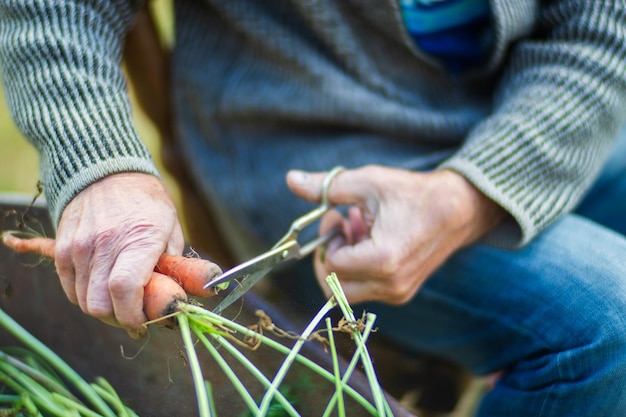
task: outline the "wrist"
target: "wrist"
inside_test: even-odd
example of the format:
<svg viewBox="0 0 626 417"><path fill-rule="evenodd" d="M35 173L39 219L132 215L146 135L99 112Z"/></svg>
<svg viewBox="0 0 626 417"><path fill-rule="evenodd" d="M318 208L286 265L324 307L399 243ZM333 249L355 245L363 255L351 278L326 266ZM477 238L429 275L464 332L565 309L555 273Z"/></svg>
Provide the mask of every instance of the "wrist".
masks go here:
<svg viewBox="0 0 626 417"><path fill-rule="evenodd" d="M451 203L457 219L463 230L465 235L464 244L466 245L477 241L500 224L506 218L506 212L503 208L477 188L468 180L463 176L455 171L448 169L443 169L438 172L445 177L449 186Z"/></svg>

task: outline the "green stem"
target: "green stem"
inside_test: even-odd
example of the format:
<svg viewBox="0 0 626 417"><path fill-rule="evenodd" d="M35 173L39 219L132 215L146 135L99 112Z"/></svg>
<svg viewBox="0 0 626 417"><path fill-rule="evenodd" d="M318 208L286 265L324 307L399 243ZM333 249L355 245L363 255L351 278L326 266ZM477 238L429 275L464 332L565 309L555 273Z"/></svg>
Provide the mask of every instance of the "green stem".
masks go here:
<svg viewBox="0 0 626 417"><path fill-rule="evenodd" d="M386 416L389 407L382 388L380 385L376 372L373 366L373 362L363 340L362 334L356 331L353 335L357 344L357 351L359 352L365 373L371 388L374 399L380 417ZM367 313L367 323L373 326L374 321L376 320L376 316L371 313Z"/></svg>
<svg viewBox="0 0 626 417"><path fill-rule="evenodd" d="M259 415L259 409L256 403L241 381L233 371L228 364L214 346L210 343L202 332L193 330L194 332L211 355L216 361L233 385L248 407L255 415Z"/></svg>
<svg viewBox="0 0 626 417"><path fill-rule="evenodd" d="M94 390L106 401L115 408L118 417L136 417L136 414L126 406L117 393L109 383L107 380L101 377L98 377L95 384L91 384Z"/></svg>
<svg viewBox="0 0 626 417"><path fill-rule="evenodd" d="M0 371L3 371L10 379L3 381L17 393L21 395L28 393L29 395L37 406L46 410L56 416L64 416L66 410L60 408L58 404L50 398L53 393L52 393L36 381L26 374L15 368L9 364L4 362L0 362Z"/></svg>
<svg viewBox="0 0 626 417"><path fill-rule="evenodd" d="M237 360L266 388L267 388L271 385L271 381L244 355L237 349L224 337L217 333L211 333L211 336ZM277 399L287 413L292 417L300 417L300 415L290 402L289 402L280 391L277 394ZM196 319L191 317L190 317L190 321Z"/></svg>
<svg viewBox="0 0 626 417"><path fill-rule="evenodd" d="M342 379L342 382L346 387L357 365L360 359L359 349L364 346L370 335L373 327L373 322L367 322L365 328L363 332L363 336L361 341L357 343L357 347L355 352L350 361ZM335 393L329 402L326 410L323 415L323 417L329 417L331 412L334 405L337 400L337 394Z"/></svg>
<svg viewBox="0 0 626 417"><path fill-rule="evenodd" d="M320 321L335 307L335 303L333 299L330 299L318 312L302 333L300 337L293 346L277 372L272 383L266 392L262 401L259 412L261 416L264 416L269 408L271 400L298 355L299 352L311 334L317 327Z"/></svg>
<svg viewBox="0 0 626 417"><path fill-rule="evenodd" d="M74 414L78 416L83 415L89 417L101 417L101 415L91 410L84 405L78 402L68 398L56 393L51 393L54 400L64 405L74 412ZM67 417L67 414L62 415Z"/></svg>
<svg viewBox="0 0 626 417"><path fill-rule="evenodd" d="M8 403L13 404L18 401L21 397L19 395L9 394L0 394L0 403Z"/></svg>
<svg viewBox="0 0 626 417"><path fill-rule="evenodd" d="M42 413L41 413L32 399L30 395L27 394L22 396L21 403L24 409L26 409L28 413L27 415L30 417L30 416L37 417L43 417Z"/></svg>
<svg viewBox="0 0 626 417"><path fill-rule="evenodd" d="M107 417L116 417L115 414L99 396L95 392L86 381L57 355L53 351L22 327L7 314L4 310L0 309L0 324L14 336L19 340L49 363L69 381L73 384L82 395L103 415Z"/></svg>
<svg viewBox="0 0 626 417"><path fill-rule="evenodd" d="M207 379L206 381L205 379L205 386L207 393L208 397L212 400L214 398L212 386ZM212 416L217 416L217 411L215 407L215 401L210 401L210 411Z"/></svg>
<svg viewBox="0 0 626 417"><path fill-rule="evenodd" d="M58 392L67 397L77 400L75 396L59 383L42 372L30 366L25 362L0 350L0 362L3 361L13 366L18 370L28 375L33 379L47 388L48 390Z"/></svg>
<svg viewBox="0 0 626 417"><path fill-rule="evenodd" d="M338 358L337 352L334 340L334 336L331 322L331 318L326 318L326 326L328 330L328 338L332 357L333 367L335 378L335 383L336 389L334 394L332 398L337 398L337 405L339 417L345 417L345 410L343 394L342 387L344 385L341 376L339 367Z"/></svg>
<svg viewBox="0 0 626 417"><path fill-rule="evenodd" d="M290 352L289 348L271 339L241 325L225 318L201 307L195 306L188 304L182 304L178 306L181 311L204 318L211 323L226 326L248 337L256 338L269 347L277 351L286 355ZM334 382L334 375L318 364L304 356L298 354L297 360L309 369L331 382ZM355 400L372 415L376 415L376 409L358 392L348 385L344 389L345 393Z"/></svg>
<svg viewBox="0 0 626 417"><path fill-rule="evenodd" d="M200 365L191 336L191 333L187 316L184 314L179 314L177 318L188 359L197 396L197 400L200 417L211 417L211 410L209 404L208 394L205 388L205 384Z"/></svg>
<svg viewBox="0 0 626 417"><path fill-rule="evenodd" d="M390 408L384 396L383 391L377 378L369 352L363 345L359 350L365 373L369 383L376 406L379 417L385 417L386 411ZM335 273L332 273L325 279L330 288L333 295L337 300L338 305L347 320L351 322L356 322L356 319ZM356 342L359 343L362 341L362 335L357 329L352 333Z"/></svg>

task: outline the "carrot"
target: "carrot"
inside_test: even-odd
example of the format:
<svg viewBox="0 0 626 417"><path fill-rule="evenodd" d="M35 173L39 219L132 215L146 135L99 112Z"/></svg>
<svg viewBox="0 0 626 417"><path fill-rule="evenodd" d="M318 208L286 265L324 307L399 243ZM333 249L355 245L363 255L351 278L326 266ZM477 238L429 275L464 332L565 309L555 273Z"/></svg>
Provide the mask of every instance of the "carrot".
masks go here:
<svg viewBox="0 0 626 417"><path fill-rule="evenodd" d="M7 231L2 234L2 240L5 245L17 253L25 253L29 252L38 254L44 257L54 259L55 244L54 240L49 238L37 237L26 239L19 238L12 233Z"/></svg>
<svg viewBox="0 0 626 417"><path fill-rule="evenodd" d="M221 269L215 264L204 259L164 254L161 255L157 264L154 270L170 277L180 284L188 294L200 297L210 297L216 294L216 290L212 288L205 289L204 286L208 281L222 273Z"/></svg>
<svg viewBox="0 0 626 417"><path fill-rule="evenodd" d="M151 321L163 315L169 314L173 303L179 300L187 300L186 292L194 296L209 297L216 294L217 290L203 288L206 282L221 273L220 268L208 260L163 254L155 267L155 271L148 283L144 288L144 312ZM15 232L7 231L1 235L3 243L17 253L35 253L54 260L55 240L50 238L36 237L25 239L19 238Z"/></svg>
<svg viewBox="0 0 626 417"><path fill-rule="evenodd" d="M150 279L144 288L144 294L143 298L144 304L144 312L149 320L155 320L167 315L175 312L176 304L180 301L187 302L187 295L181 286L174 280L169 277L158 272L153 272ZM166 327L173 327L174 323L168 320L163 323Z"/></svg>

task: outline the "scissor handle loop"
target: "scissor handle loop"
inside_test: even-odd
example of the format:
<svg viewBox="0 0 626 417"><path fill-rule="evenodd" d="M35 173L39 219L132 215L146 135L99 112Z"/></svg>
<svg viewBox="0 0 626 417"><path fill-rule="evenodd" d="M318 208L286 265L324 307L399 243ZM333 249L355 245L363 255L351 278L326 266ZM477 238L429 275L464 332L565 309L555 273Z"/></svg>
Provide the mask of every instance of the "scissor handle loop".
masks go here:
<svg viewBox="0 0 626 417"><path fill-rule="evenodd" d="M322 185L320 206L308 213L295 220L286 234L267 252L258 256L231 269L220 276L215 278L203 287L208 288L233 279L242 275L244 280L241 286L234 290L216 309L221 311L235 299L242 295L264 275L275 266L289 259L299 259L310 254L318 247L329 242L334 237L341 233L339 229L335 229L302 246L297 241L298 234L304 228L323 216L332 206L328 198L328 191L332 181L345 168L338 166L329 172Z"/></svg>
<svg viewBox="0 0 626 417"><path fill-rule="evenodd" d="M337 166L330 171L324 180L321 191L321 201L320 206L308 213L300 217L293 222L285 236L278 241L274 246L274 249L289 240L296 240L298 235L301 230L320 218L333 206L328 197L328 191L333 180L337 175L345 170L345 168L341 166Z"/></svg>
<svg viewBox="0 0 626 417"><path fill-rule="evenodd" d="M328 193L331 184L337 175L346 170L343 166L337 166L330 171L324 180L321 191L321 207L325 207L327 211L332 205L329 200Z"/></svg>

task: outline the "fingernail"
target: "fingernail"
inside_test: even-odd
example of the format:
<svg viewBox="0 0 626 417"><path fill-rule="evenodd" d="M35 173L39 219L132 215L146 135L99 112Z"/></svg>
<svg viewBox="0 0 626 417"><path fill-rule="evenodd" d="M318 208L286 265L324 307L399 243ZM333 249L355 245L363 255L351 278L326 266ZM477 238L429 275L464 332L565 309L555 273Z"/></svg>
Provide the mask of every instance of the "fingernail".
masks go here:
<svg viewBox="0 0 626 417"><path fill-rule="evenodd" d="M293 170L289 172L290 179L294 185L303 185L309 182L309 177L310 177L308 173L303 171L297 170Z"/></svg>

